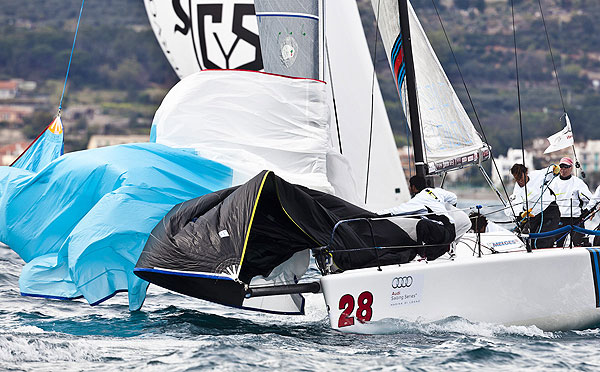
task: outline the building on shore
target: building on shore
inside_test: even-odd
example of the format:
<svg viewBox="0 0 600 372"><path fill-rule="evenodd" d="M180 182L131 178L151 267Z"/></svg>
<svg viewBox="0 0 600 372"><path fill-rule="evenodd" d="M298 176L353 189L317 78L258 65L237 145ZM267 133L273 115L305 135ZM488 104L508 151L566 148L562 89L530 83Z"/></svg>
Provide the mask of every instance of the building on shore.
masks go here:
<svg viewBox="0 0 600 372"><path fill-rule="evenodd" d="M0 166L7 166L13 163L17 158L20 155L26 150L30 143L27 141L22 141L7 145L0 146Z"/></svg>
<svg viewBox="0 0 600 372"><path fill-rule="evenodd" d="M148 135L94 135L90 137L87 148L90 149L96 148L116 145L121 144L133 143L144 142L148 142Z"/></svg>
<svg viewBox="0 0 600 372"><path fill-rule="evenodd" d="M18 93L19 89L19 82L16 80L9 80L5 81L0 81L0 98L1 100L12 99L16 97Z"/></svg>
<svg viewBox="0 0 600 372"><path fill-rule="evenodd" d="M585 172L600 172L600 140L589 140L582 143L577 144L578 152L577 154L583 170Z"/></svg>
<svg viewBox="0 0 600 372"><path fill-rule="evenodd" d="M493 168L491 174L492 182L498 187L500 187L502 182L506 185L514 184L512 174L509 172L512 166L517 163L523 164L523 153L522 149L517 149L509 148L506 155L500 155L495 158L495 162L498 169L497 173ZM533 154L529 151L525 149L525 166L530 169L534 169L534 165ZM501 177L501 180L497 174L499 173Z"/></svg>
<svg viewBox="0 0 600 372"><path fill-rule="evenodd" d="M25 117L33 114L35 110L33 106L15 105L0 105L0 122L4 122L12 124L18 124L23 123L24 116Z"/></svg>

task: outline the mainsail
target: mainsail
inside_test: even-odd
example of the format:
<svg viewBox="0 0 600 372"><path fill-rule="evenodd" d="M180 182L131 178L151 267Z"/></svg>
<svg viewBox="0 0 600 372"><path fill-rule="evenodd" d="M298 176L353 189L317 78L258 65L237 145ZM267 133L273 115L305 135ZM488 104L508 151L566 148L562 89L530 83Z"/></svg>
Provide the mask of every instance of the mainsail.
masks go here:
<svg viewBox="0 0 600 372"><path fill-rule="evenodd" d="M447 77L411 5L407 0L411 42L414 65L418 105L424 154L429 173L437 173L481 162L490 156L489 148L480 138ZM378 18L378 25L396 82L406 116L410 118L407 100L406 65L399 13L399 5L397 0L372 0L374 11Z"/></svg>
<svg viewBox="0 0 600 372"><path fill-rule="evenodd" d="M323 73L322 63L324 54L323 52L324 22L322 22L323 0L300 1L296 0L255 0L255 8L258 21L261 47L265 69L269 72L283 75L317 79L322 79Z"/></svg>

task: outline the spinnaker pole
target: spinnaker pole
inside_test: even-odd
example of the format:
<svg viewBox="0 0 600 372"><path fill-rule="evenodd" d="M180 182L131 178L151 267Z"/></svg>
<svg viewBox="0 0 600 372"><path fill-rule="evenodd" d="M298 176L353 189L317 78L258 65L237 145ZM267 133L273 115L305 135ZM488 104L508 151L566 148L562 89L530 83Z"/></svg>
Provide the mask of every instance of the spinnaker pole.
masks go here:
<svg viewBox="0 0 600 372"><path fill-rule="evenodd" d="M414 155L416 175L425 177L427 174L427 168L424 160L423 145L418 107L415 72L411 42L408 7L407 0L398 0L402 41L403 56L405 65L406 75L405 81L407 90L407 95L409 106L409 119L411 128L414 151ZM402 88L398 87L399 91Z"/></svg>

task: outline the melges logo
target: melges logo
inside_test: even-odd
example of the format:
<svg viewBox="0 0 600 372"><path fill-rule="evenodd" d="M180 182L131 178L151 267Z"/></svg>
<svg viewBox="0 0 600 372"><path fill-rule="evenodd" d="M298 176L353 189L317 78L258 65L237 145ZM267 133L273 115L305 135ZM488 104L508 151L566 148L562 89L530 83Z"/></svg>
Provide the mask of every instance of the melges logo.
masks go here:
<svg viewBox="0 0 600 372"><path fill-rule="evenodd" d="M393 289L404 288L409 288L413 283L413 277L411 276L404 276L400 277L397 277L393 278L391 285Z"/></svg>

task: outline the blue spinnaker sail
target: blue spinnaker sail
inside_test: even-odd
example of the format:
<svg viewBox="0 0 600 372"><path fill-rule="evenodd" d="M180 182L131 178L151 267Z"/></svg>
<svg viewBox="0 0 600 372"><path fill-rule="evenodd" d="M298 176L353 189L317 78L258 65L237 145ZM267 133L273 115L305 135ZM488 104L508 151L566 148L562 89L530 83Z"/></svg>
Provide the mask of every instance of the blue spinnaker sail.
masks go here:
<svg viewBox="0 0 600 372"><path fill-rule="evenodd" d="M20 278L21 294L54 298L69 299L83 296L93 306L121 291L128 291L130 310L142 307L148 283L133 275L133 268L151 231L164 215L178 203L231 186L233 172L230 168L187 152L152 143L115 146L67 154L52 162L38 173L12 167L0 167L0 240L18 253L26 262Z"/></svg>
<svg viewBox="0 0 600 372"><path fill-rule="evenodd" d="M37 172L64 153L63 128L62 122L59 115L50 123L30 145L11 165L13 167L30 170L30 171Z"/></svg>

